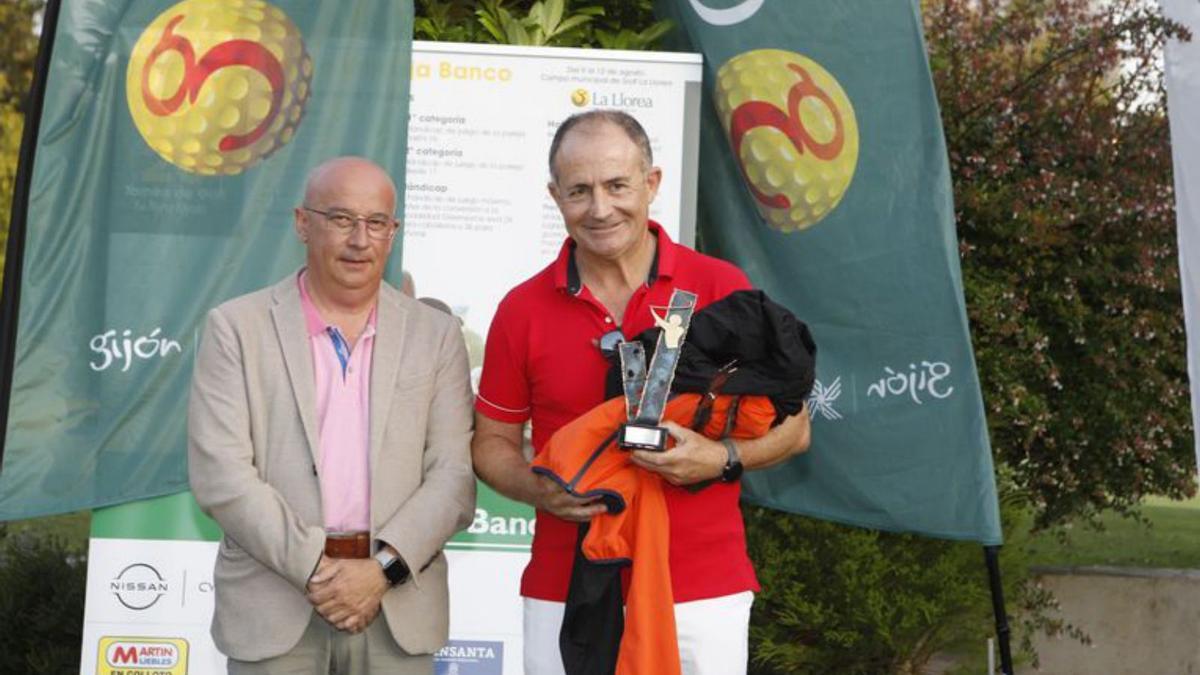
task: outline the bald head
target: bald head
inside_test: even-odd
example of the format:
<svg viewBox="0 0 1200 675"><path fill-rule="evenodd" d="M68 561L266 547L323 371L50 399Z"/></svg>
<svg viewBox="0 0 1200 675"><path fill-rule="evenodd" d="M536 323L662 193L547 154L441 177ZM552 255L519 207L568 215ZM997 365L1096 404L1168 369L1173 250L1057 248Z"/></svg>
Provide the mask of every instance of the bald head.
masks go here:
<svg viewBox="0 0 1200 675"><path fill-rule="evenodd" d="M339 157L322 163L311 171L306 182L304 202L294 209L294 228L300 240L307 248L307 265L306 282L311 293L325 303L345 307L367 306L374 302L397 231L394 216L396 205L396 187L384 169L372 161L359 157ZM392 224L390 229L377 227L380 222Z"/></svg>
<svg viewBox="0 0 1200 675"><path fill-rule="evenodd" d="M383 168L370 160L361 157L345 156L329 160L312 169L308 175L305 185L304 203L311 206L316 205L328 206L329 195L343 191L349 188L362 191L385 191L390 205L388 212L395 212L396 190L394 182Z"/></svg>

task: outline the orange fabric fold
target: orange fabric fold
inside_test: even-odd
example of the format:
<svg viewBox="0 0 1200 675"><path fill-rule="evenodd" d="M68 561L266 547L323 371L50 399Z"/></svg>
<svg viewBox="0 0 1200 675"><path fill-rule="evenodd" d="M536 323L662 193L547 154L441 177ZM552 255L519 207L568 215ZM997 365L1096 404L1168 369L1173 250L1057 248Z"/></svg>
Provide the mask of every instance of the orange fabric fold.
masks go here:
<svg viewBox="0 0 1200 675"><path fill-rule="evenodd" d="M617 448L614 434L626 420L625 400L619 396L601 404L558 430L533 462L534 470L555 479L574 495L602 497L610 507L608 512L594 517L582 544L583 555L592 562L630 560L630 581L625 608L625 626L618 654L617 675L659 674L677 675L681 674L669 564L669 521L661 476L632 464L629 453ZM718 396L712 405L712 414L701 433L715 439L727 434L735 438L758 438L768 431L776 416L775 408L765 396ZM698 394L681 394L669 400L662 418L691 428L702 396ZM736 407L735 424L728 425L730 411ZM668 442L668 450L675 445L673 439Z"/></svg>

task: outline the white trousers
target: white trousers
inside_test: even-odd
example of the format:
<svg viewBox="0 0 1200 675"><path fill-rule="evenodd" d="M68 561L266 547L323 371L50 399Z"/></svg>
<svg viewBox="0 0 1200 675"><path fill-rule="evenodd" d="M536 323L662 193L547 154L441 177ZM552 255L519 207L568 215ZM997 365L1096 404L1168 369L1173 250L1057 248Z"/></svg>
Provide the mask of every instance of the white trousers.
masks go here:
<svg viewBox="0 0 1200 675"><path fill-rule="evenodd" d="M747 672L749 619L754 593L748 591L727 596L675 604L676 627L683 675L743 675ZM565 608L564 603L524 598L524 661L525 675L565 675L559 647L559 636Z"/></svg>

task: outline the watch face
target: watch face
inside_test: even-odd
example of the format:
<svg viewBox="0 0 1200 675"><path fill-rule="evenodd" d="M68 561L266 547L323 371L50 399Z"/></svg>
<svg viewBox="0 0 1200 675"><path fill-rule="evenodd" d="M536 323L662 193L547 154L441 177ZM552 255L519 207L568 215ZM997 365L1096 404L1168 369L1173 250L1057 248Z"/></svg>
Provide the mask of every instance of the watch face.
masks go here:
<svg viewBox="0 0 1200 675"><path fill-rule="evenodd" d="M383 569L385 576L391 585L395 585L405 580L408 575L408 569L399 558L395 558Z"/></svg>
<svg viewBox="0 0 1200 675"><path fill-rule="evenodd" d="M740 461L727 466L726 466L722 474L722 480L726 482L732 482L738 480L741 476L743 472L743 466Z"/></svg>

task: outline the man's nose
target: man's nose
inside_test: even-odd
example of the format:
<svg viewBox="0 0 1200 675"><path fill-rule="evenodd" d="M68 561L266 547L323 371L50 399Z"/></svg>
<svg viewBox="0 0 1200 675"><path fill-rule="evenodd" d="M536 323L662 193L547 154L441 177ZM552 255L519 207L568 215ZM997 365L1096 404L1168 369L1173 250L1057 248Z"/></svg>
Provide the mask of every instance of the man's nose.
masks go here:
<svg viewBox="0 0 1200 675"><path fill-rule="evenodd" d="M365 248L369 246L370 242L370 238L368 233L366 220L362 219L358 219L350 233L348 241L351 246L358 248Z"/></svg>
<svg viewBox="0 0 1200 675"><path fill-rule="evenodd" d="M598 190L593 193L589 211L589 215L596 219L603 219L611 213L612 209L612 198L602 190Z"/></svg>

